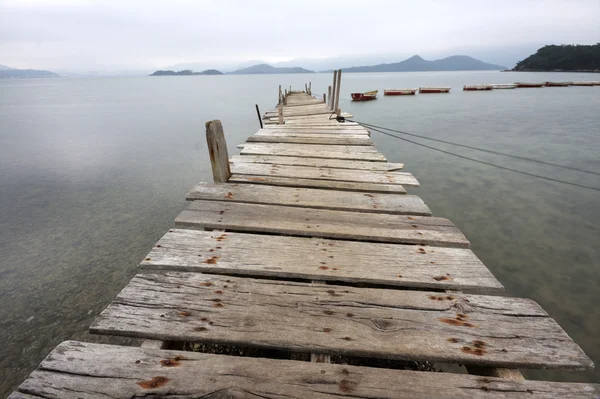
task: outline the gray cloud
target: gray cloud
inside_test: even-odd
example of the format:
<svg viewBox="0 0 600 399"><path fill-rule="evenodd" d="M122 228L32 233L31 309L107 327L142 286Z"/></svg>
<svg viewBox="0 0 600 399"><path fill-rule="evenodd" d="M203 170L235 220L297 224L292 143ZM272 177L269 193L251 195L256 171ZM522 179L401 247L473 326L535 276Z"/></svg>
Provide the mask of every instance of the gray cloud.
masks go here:
<svg viewBox="0 0 600 399"><path fill-rule="evenodd" d="M590 44L600 41L600 0L565 1L561 0L447 1L422 0L417 2L365 0L305 0L301 1L267 0L249 1L227 0L216 1L184 0L166 2L109 0L96 1L56 0L5 0L0 3L0 63L16 67L80 71L93 70L151 70L175 64L188 63L217 67L224 67L248 60L280 61L297 58L317 58L339 56L385 54L389 57L417 54L435 56L456 53L507 51L528 48L531 53L539 44L572 43Z"/></svg>

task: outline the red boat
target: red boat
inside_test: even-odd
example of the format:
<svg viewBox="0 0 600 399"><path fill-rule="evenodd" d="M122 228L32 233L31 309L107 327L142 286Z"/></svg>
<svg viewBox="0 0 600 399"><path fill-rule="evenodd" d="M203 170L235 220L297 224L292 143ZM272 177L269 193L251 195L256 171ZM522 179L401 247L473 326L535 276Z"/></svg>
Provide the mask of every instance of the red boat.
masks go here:
<svg viewBox="0 0 600 399"><path fill-rule="evenodd" d="M416 88L414 89L386 89L384 90L384 94L385 96L406 95L415 95L418 89Z"/></svg>
<svg viewBox="0 0 600 399"><path fill-rule="evenodd" d="M517 88L535 88L544 87L545 83L544 82L540 83L532 83L520 82L516 82L515 84Z"/></svg>
<svg viewBox="0 0 600 399"><path fill-rule="evenodd" d="M546 82L545 86L550 87L564 87L569 86L573 84L573 82Z"/></svg>
<svg viewBox="0 0 600 399"><path fill-rule="evenodd" d="M449 87L420 87L419 89L419 93L446 93L450 92L451 88Z"/></svg>
<svg viewBox="0 0 600 399"><path fill-rule="evenodd" d="M378 90L373 90L375 91L371 91L362 93L351 93L352 101L364 101L375 100L377 97Z"/></svg>

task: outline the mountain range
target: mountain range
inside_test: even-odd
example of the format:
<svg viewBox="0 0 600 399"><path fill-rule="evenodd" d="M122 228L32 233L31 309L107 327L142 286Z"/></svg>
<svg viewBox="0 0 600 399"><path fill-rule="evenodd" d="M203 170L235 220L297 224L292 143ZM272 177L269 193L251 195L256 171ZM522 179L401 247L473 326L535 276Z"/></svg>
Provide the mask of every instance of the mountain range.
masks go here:
<svg viewBox="0 0 600 399"><path fill-rule="evenodd" d="M35 78L54 77L58 77L59 75L53 72L44 70L26 69L17 69L9 67L5 65L0 65L0 78Z"/></svg>
<svg viewBox="0 0 600 399"><path fill-rule="evenodd" d="M458 71L481 70L503 70L507 67L486 63L468 56L460 55L452 56L437 60L429 61L424 59L417 54L403 61L395 63L387 63L370 66L364 66L345 68L341 68L345 73L360 72L403 72L426 71Z"/></svg>
<svg viewBox="0 0 600 399"><path fill-rule="evenodd" d="M240 69L229 73L232 74L284 74L307 73L314 73L314 71L309 70L299 67L274 67L265 63L263 63Z"/></svg>
<svg viewBox="0 0 600 399"><path fill-rule="evenodd" d="M172 70L159 70L149 75L152 76L179 76L202 75L224 75L223 73L217 70L213 69L208 69L210 70L205 70L201 72L194 72L191 70L184 70L176 72Z"/></svg>

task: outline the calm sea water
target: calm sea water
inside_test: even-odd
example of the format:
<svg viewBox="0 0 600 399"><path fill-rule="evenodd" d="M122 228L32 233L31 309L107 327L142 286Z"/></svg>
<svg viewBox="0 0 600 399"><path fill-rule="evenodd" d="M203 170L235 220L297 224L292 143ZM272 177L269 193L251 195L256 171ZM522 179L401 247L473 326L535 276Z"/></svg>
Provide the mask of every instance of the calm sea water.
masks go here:
<svg viewBox="0 0 600 399"><path fill-rule="evenodd" d="M222 119L231 152L259 127L254 104L264 111L275 105L278 84L302 88L305 82L312 81L313 93L323 93L331 82L331 74L307 75L155 77L128 78L0 80L0 343L0 394L7 394L60 342L67 339L106 341L85 332L96 315L103 310L136 272L138 263L171 225L185 205L184 196L198 181L212 181L204 134L204 121ZM401 162L418 177L423 187L410 191L421 196L437 216L449 217L469 238L476 253L506 287L507 294L535 299L598 364L600 351L600 192L546 182L455 158L373 132L377 147L392 161ZM453 72L443 73L344 74L340 107L354 114L355 119L420 134L583 168L600 172L600 87L521 89L486 92L461 92L462 84L557 80L600 80L600 74L505 73L493 72ZM600 188L600 177L518 161L435 143L437 147L503 165ZM368 103L350 103L349 92L377 89L414 87L429 85L453 86L451 94L384 97ZM600 373L529 373L529 377L577 381L600 381Z"/></svg>

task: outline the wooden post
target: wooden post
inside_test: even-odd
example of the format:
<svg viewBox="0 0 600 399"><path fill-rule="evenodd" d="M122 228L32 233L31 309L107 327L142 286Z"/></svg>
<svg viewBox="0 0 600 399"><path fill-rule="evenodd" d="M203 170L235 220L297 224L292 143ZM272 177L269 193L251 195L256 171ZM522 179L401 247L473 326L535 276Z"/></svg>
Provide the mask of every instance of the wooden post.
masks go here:
<svg viewBox="0 0 600 399"><path fill-rule="evenodd" d="M263 124L259 109L258 104L255 104L256 109L260 125L261 129L263 129Z"/></svg>
<svg viewBox="0 0 600 399"><path fill-rule="evenodd" d="M332 98L330 101L330 108L333 112L335 109L334 110L335 102L335 96L337 80L337 70L334 70L333 77L333 81Z"/></svg>
<svg viewBox="0 0 600 399"><path fill-rule="evenodd" d="M283 113L283 105L280 105L278 108L278 124L284 124Z"/></svg>
<svg viewBox="0 0 600 399"><path fill-rule="evenodd" d="M326 95L324 92L323 97L323 103L326 103Z"/></svg>
<svg viewBox="0 0 600 399"><path fill-rule="evenodd" d="M330 105L332 93L332 86L330 85L328 87L327 100L327 102L328 100L327 105Z"/></svg>
<svg viewBox="0 0 600 399"><path fill-rule="evenodd" d="M305 93L308 94L308 86L305 82Z"/></svg>
<svg viewBox="0 0 600 399"><path fill-rule="evenodd" d="M308 86L308 94L311 95L312 95L311 81L310 83L309 81Z"/></svg>
<svg viewBox="0 0 600 399"><path fill-rule="evenodd" d="M278 104L280 104L282 100L282 92L281 85L279 85L279 91L278 100Z"/></svg>
<svg viewBox="0 0 600 399"><path fill-rule="evenodd" d="M206 122L206 136L210 158L213 175L213 179L215 183L223 183L227 182L231 175L227 146L221 121L217 120Z"/></svg>
<svg viewBox="0 0 600 399"><path fill-rule="evenodd" d="M338 116L340 116L339 101L339 100L341 81L342 70L340 69L337 74L337 82L335 98L335 104L334 109Z"/></svg>

